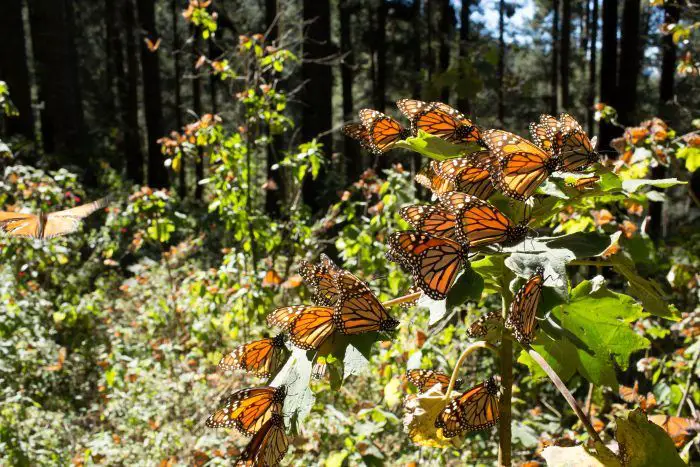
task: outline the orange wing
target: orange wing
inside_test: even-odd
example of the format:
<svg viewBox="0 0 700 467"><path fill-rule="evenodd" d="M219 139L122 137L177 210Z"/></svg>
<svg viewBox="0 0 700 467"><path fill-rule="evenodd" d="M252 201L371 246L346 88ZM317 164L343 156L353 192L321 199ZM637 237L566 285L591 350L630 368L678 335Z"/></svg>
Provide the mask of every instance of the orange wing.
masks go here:
<svg viewBox="0 0 700 467"><path fill-rule="evenodd" d="M261 428L251 440L235 464L238 467L251 467L255 466L266 467L272 467L276 466L280 463L287 451L289 442L285 432L284 420L280 414L273 414L270 418Z"/></svg>
<svg viewBox="0 0 700 467"><path fill-rule="evenodd" d="M331 336L336 329L335 323L333 317L334 309L329 307L323 307L305 306L302 311L290 324L287 330L289 333L292 344L304 350L316 350L327 338Z"/></svg>
<svg viewBox="0 0 700 467"><path fill-rule="evenodd" d="M427 233L431 235L452 239L456 239L456 218L452 213L438 206L422 205L412 205L400 209L400 215L405 220L416 230Z"/></svg>
<svg viewBox="0 0 700 467"><path fill-rule="evenodd" d="M408 231L394 233L389 237L388 244L387 258L391 261L397 262L411 272L416 286L420 288L425 294L436 300L442 300L446 297L457 275L466 261L466 250L459 244L446 238L434 237L428 234Z"/></svg>
<svg viewBox="0 0 700 467"><path fill-rule="evenodd" d="M360 123L351 123L343 126L342 130L345 135L358 141L359 141L362 147L367 150L371 150L372 148L371 141L367 129Z"/></svg>
<svg viewBox="0 0 700 467"><path fill-rule="evenodd" d="M31 214L27 214L11 212L0 212L0 230L1 230L10 236L19 237L27 237L38 238L40 225L39 216Z"/></svg>
<svg viewBox="0 0 700 467"><path fill-rule="evenodd" d="M495 186L507 196L520 200L524 200L530 197L539 186L543 182L558 168L560 162L558 158L517 135L501 130L489 130L483 133L483 141L497 160L492 169L492 179Z"/></svg>
<svg viewBox="0 0 700 467"><path fill-rule="evenodd" d="M83 219L97 210L105 207L109 202L109 197L105 197L90 203L69 209L47 214L46 226L45 224L42 238L51 238L74 232L79 228Z"/></svg>
<svg viewBox="0 0 700 467"><path fill-rule="evenodd" d="M243 370L254 374L259 377L268 378L280 368L286 359L287 352L284 343L284 335L280 334L273 338L266 338L242 345L236 348L229 354L223 357L217 366L223 370Z"/></svg>
<svg viewBox="0 0 700 467"><path fill-rule="evenodd" d="M431 166L431 172L426 171L424 179L428 181L425 185L438 195L448 191L461 191L478 197L482 199L488 199L495 189L491 180L491 173L490 168L494 162L487 151L481 151L465 157L455 158L442 161L432 161Z"/></svg>
<svg viewBox="0 0 700 467"><path fill-rule="evenodd" d="M419 130L454 143L481 142L480 130L465 116L455 109L441 102L435 102L427 103L411 99L403 99L396 102L399 110L410 119L412 132L415 136Z"/></svg>
<svg viewBox="0 0 700 467"><path fill-rule="evenodd" d="M438 416L435 423L435 428L442 428L445 438L451 438L465 431L475 431L485 429L495 425L499 418L498 396L499 390L499 385L495 378L490 379L466 391L459 397L452 400Z"/></svg>
<svg viewBox="0 0 700 467"><path fill-rule="evenodd" d="M513 331L515 337L521 344L526 345L532 342L536 329L536 315L542 293L542 289L544 282L544 271L542 267L538 267L534 275L530 277L526 283L518 290L511 304L508 316L505 323L505 327Z"/></svg>
<svg viewBox="0 0 700 467"><path fill-rule="evenodd" d="M370 148L374 153L379 154L385 153L393 147L395 143L410 136L409 130L405 128L396 120L380 112L370 109L362 109L359 113L360 119L368 133L370 144Z"/></svg>
<svg viewBox="0 0 700 467"><path fill-rule="evenodd" d="M484 246L496 243L506 245L516 244L524 238L527 232L526 224L515 225L511 220L490 204L475 197L461 192L447 192L439 198L447 210L453 213L456 219L456 237L459 242L474 247Z"/></svg>
<svg viewBox="0 0 700 467"><path fill-rule="evenodd" d="M282 385L276 388L269 386L240 390L224 399L222 408L218 410L207 419L206 426L214 428L235 428L246 436L252 436L268 421L273 414L280 414L286 395L286 386Z"/></svg>
<svg viewBox="0 0 700 467"><path fill-rule="evenodd" d="M562 113L559 118L562 134L562 142L559 151L561 159L561 170L570 172L583 170L590 165L599 161L600 157L594 146L594 142L589 139L586 133L577 121L570 114Z"/></svg>
<svg viewBox="0 0 700 467"><path fill-rule="evenodd" d="M546 114L542 114L538 123L531 122L529 126L531 136L534 142L541 148L546 151L553 151L561 146L561 131L559 121L553 116Z"/></svg>
<svg viewBox="0 0 700 467"><path fill-rule="evenodd" d="M339 292L335 285L332 276L332 272L340 269L323 253L320 261L316 266L305 261L301 261L300 265L299 272L308 288L312 291L314 303L323 306L333 306L337 301Z"/></svg>
<svg viewBox="0 0 700 467"><path fill-rule="evenodd" d="M438 384L440 384L443 393L449 387L450 375L434 370L413 369L407 372L407 379L418 388L418 393L423 393ZM454 389L458 390L464 382L458 378L455 383Z"/></svg>

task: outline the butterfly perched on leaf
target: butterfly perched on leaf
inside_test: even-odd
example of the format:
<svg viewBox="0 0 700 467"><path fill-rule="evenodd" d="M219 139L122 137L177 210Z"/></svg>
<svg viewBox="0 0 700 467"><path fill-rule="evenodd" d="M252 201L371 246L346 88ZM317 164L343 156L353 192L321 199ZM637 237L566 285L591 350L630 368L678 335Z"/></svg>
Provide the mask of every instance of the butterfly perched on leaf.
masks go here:
<svg viewBox="0 0 700 467"><path fill-rule="evenodd" d="M510 306L508 315L505 323L505 327L513 331L515 337L521 344L526 345L531 343L534 337L536 329L536 314L541 299L544 282L544 269L540 266L521 288L517 292Z"/></svg>
<svg viewBox="0 0 700 467"><path fill-rule="evenodd" d="M267 378L276 372L284 363L288 354L284 343L285 339L284 334L280 334L272 338L266 338L241 345L222 358L218 365L221 370L243 370L252 373L258 377Z"/></svg>
<svg viewBox="0 0 700 467"><path fill-rule="evenodd" d="M249 466L273 467L279 465L287 451L289 443L285 430L284 421L281 415L274 413L261 427L251 440L239 457L235 465L240 467Z"/></svg>
<svg viewBox="0 0 700 467"><path fill-rule="evenodd" d="M456 436L463 432L483 430L495 425L499 419L499 382L493 377L480 384L471 388L458 397L453 399L440 413L435 422L435 427L443 430L444 437L449 438Z"/></svg>
<svg viewBox="0 0 700 467"><path fill-rule="evenodd" d="M507 196L521 201L529 198L544 181L554 172L559 169L560 159L551 152L545 150L527 140L516 135L505 131L492 129L483 133L483 140L496 160L492 167L492 180L497 189Z"/></svg>
<svg viewBox="0 0 700 467"><path fill-rule="evenodd" d="M431 102L427 103L419 100L409 99L402 99L396 102L399 109L410 121L412 134L417 135L419 130L453 143L460 143L481 142L481 136L480 131L474 123L460 112L446 104L439 102Z"/></svg>
<svg viewBox="0 0 700 467"><path fill-rule="evenodd" d="M451 212L438 205L410 205L400 209L399 213L402 218L418 231L426 233L430 235L449 239L456 240L457 236L456 230L457 226L456 221L456 216Z"/></svg>
<svg viewBox="0 0 700 467"><path fill-rule="evenodd" d="M569 172L580 171L599 161L600 157L595 148L597 139L590 139L577 120L567 113L561 113L558 118L545 114L541 115L538 123L530 123L530 130L531 135L536 144L546 151L556 154L560 164L559 170Z"/></svg>
<svg viewBox="0 0 700 467"><path fill-rule="evenodd" d="M371 151L376 154L381 154L390 150L398 141L403 140L410 136L410 131L402 126L397 120L378 111L371 109L361 109L359 113L360 120L367 132L367 140Z"/></svg>
<svg viewBox="0 0 700 467"><path fill-rule="evenodd" d="M286 386L282 385L278 387L267 386L245 389L235 392L223 400L223 406L207 419L206 425L211 428L228 428L233 427L246 436L251 436L258 432L263 425L275 414L281 413L286 395Z"/></svg>
<svg viewBox="0 0 700 467"><path fill-rule="evenodd" d="M398 263L412 274L415 286L421 289L426 295L436 300L445 299L457 276L467 262L467 248L452 240L445 238L433 236L422 232L403 231L393 233L388 240L387 259Z"/></svg>
<svg viewBox="0 0 700 467"><path fill-rule="evenodd" d="M455 217L455 233L457 241L463 244L467 244L471 247L478 247L496 244L507 246L516 244L525 238L528 230L526 221L516 224L510 219L489 203L473 196L460 192L447 192L440 196L440 203Z"/></svg>
<svg viewBox="0 0 700 467"><path fill-rule="evenodd" d="M51 213L28 214L11 212L0 212L0 229L8 235L16 237L27 237L41 239L48 239L68 234L77 231L85 217L106 206L109 202L109 198L105 197L90 203L64 210Z"/></svg>
<svg viewBox="0 0 700 467"><path fill-rule="evenodd" d="M571 186L579 191L583 191L594 186L594 185L600 181L600 176L591 176L589 177L584 177L576 179L571 182L567 182L567 186Z"/></svg>
<svg viewBox="0 0 700 467"><path fill-rule="evenodd" d="M267 324L281 329L289 334L291 343L297 347L306 350L316 350L329 337L334 333L336 329L335 322L333 318L334 310L332 307L322 306L311 306L302 305L298 306L290 306L278 308L267 316Z"/></svg>
<svg viewBox="0 0 700 467"><path fill-rule="evenodd" d="M490 169L494 161L488 151L480 151L465 157L454 158L441 161L433 161L416 175L416 180L437 195L450 191L461 191L485 200L489 198L495 190L492 182Z"/></svg>
<svg viewBox="0 0 700 467"><path fill-rule="evenodd" d="M442 372L430 369L414 369L407 371L407 380L417 387L419 393L423 393L427 391L431 388L439 384L443 393L447 390L451 376ZM457 390L462 386L463 380L459 378L455 382L454 389Z"/></svg>
<svg viewBox="0 0 700 467"><path fill-rule="evenodd" d="M333 274L340 270L327 255L322 254L319 263L314 264L301 260L299 268L299 273L307 287L310 289L313 295L313 300L317 305L328 306L332 306L338 301L339 292L333 279Z"/></svg>

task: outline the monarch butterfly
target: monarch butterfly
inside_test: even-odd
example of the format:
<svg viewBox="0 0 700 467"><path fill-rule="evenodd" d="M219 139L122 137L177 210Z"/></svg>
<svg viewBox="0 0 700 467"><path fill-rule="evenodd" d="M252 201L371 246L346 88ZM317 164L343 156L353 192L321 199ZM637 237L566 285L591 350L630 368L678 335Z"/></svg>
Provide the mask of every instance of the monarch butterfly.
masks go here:
<svg viewBox="0 0 700 467"><path fill-rule="evenodd" d="M550 115L542 114L538 124L530 123L530 132L535 143L543 149L558 155L561 170L570 172L582 170L599 160L599 155L595 149L596 139L590 140L585 132L577 121L570 115L562 112L557 119Z"/></svg>
<svg viewBox="0 0 700 467"><path fill-rule="evenodd" d="M334 320L336 327L341 333L350 335L376 331L391 331L400 323L388 314L385 308L366 284L348 271L339 269L333 272L333 279L335 286L339 291L339 299L335 306Z"/></svg>
<svg viewBox="0 0 700 467"><path fill-rule="evenodd" d="M497 161L493 164L491 174L494 185L507 196L519 200L524 200L530 197L541 183L545 181L551 173L557 170L560 164L559 158L523 138L508 132L500 130L487 130L483 135L483 141Z"/></svg>
<svg viewBox="0 0 700 467"><path fill-rule="evenodd" d="M452 143L481 142L480 131L473 122L457 110L441 102L432 102L428 103L412 99L402 99L396 102L399 109L410 121L412 134L416 135L419 129L427 133L441 138Z"/></svg>
<svg viewBox="0 0 700 467"><path fill-rule="evenodd" d="M465 431L475 431L488 428L496 424L499 418L498 396L499 392L499 385L496 378L492 377L482 383L469 389L460 396L452 400L440 413L435 422L435 427L443 429L443 435L447 438L453 437Z"/></svg>
<svg viewBox="0 0 700 467"><path fill-rule="evenodd" d="M443 394L448 388L451 376L441 372L433 370L418 369L414 369L407 371L407 380L417 387L419 393L423 393L440 383ZM454 389L457 390L462 386L463 381L460 377L455 382Z"/></svg>
<svg viewBox="0 0 700 467"><path fill-rule="evenodd" d="M288 448L289 442L285 432L284 420L281 415L274 413L270 418L260 429L257 433L251 440L236 462L235 466L254 466L273 467L278 465L286 453Z"/></svg>
<svg viewBox="0 0 700 467"><path fill-rule="evenodd" d="M224 399L223 406L207 419L206 425L211 428L228 428L233 427L246 436L251 436L259 431L262 426L270 419L272 415L281 413L286 393L286 386L282 385L278 387L265 386L240 390Z"/></svg>
<svg viewBox="0 0 700 467"><path fill-rule="evenodd" d="M302 278L313 294L313 299L316 304L323 306L333 306L337 300L339 292L333 280L332 271L340 270L327 255L322 254L319 263L315 265L309 263L305 261L301 261L299 271Z"/></svg>
<svg viewBox="0 0 700 467"><path fill-rule="evenodd" d="M372 146L368 131L362 123L351 123L343 126L342 131L345 135L358 141L364 150L372 151Z"/></svg>
<svg viewBox="0 0 700 467"><path fill-rule="evenodd" d="M649 421L661 427L672 439L676 447L681 447L692 437L692 433L700 431L700 424L698 421L688 418L660 414L648 416Z"/></svg>
<svg viewBox="0 0 700 467"><path fill-rule="evenodd" d="M156 52L160 46L161 42L161 38L159 38L155 41L154 41L148 37L144 37L144 42L146 46L150 52Z"/></svg>
<svg viewBox="0 0 700 467"><path fill-rule="evenodd" d="M518 290L510 306L509 313L505 323L505 327L513 331L515 337L521 344L526 345L530 343L533 339L536 328L536 315L541 297L544 280L544 269L540 266L536 270L534 275L530 277L526 283Z"/></svg>
<svg viewBox="0 0 700 467"><path fill-rule="evenodd" d="M482 316L470 325L467 331L469 337L475 338L479 338L487 336L489 332L503 322L503 319L500 311L492 311Z"/></svg>
<svg viewBox="0 0 700 467"><path fill-rule="evenodd" d="M37 215L11 212L0 212L0 229L10 236L21 237L28 237L40 239L47 239L75 232L79 227L83 218L106 206L109 202L109 196L90 203L64 210L46 214L42 212Z"/></svg>
<svg viewBox="0 0 700 467"><path fill-rule="evenodd" d="M334 312L334 308L323 306L308 306L303 305L278 308L267 317L268 324L282 329L290 334L290 340L293 345L305 350L316 350L336 329L335 322L333 318Z"/></svg>
<svg viewBox="0 0 700 467"><path fill-rule="evenodd" d="M488 199L495 190L491 178L490 168L493 162L488 151L481 151L462 158L455 158L442 161L434 161L416 176L418 182L425 186L438 195L448 191L461 191L476 196L481 199Z"/></svg>
<svg viewBox="0 0 700 467"><path fill-rule="evenodd" d="M579 178L572 182L566 184L573 187L580 191L583 191L593 186L600 180L600 176L591 176L589 177Z"/></svg>
<svg viewBox="0 0 700 467"><path fill-rule="evenodd" d="M530 134L534 142L543 149L551 152L562 146L561 135L561 130L559 121L553 116L546 114L541 114L538 123L532 122L529 125Z"/></svg>
<svg viewBox="0 0 700 467"><path fill-rule="evenodd" d="M410 136L410 131L402 126L398 121L378 111L370 109L363 109L359 111L360 119L367 131L370 146L370 150L376 154L381 154L386 152L392 148L395 143Z"/></svg>
<svg viewBox="0 0 700 467"><path fill-rule="evenodd" d="M504 245L512 245L521 241L527 233L526 220L517 225L497 209L487 202L461 192L447 192L439 198L441 202L455 217L455 233L458 242L474 247L484 246L496 243Z"/></svg>
<svg viewBox="0 0 700 467"><path fill-rule="evenodd" d="M236 348L230 353L222 358L218 365L221 370L242 370L250 372L259 377L267 378L278 370L282 365L286 359L287 350L284 344L285 337L283 333L271 338L266 338L245 344Z"/></svg>
<svg viewBox="0 0 700 467"><path fill-rule="evenodd" d="M402 218L411 225L414 229L431 235L455 240L457 235L456 232L456 216L451 212L446 210L439 206L423 205L412 205L401 208L399 212Z"/></svg>
<svg viewBox="0 0 700 467"><path fill-rule="evenodd" d="M411 272L416 286L420 288L425 294L436 300L442 300L446 297L457 275L467 259L467 249L454 241L445 238L435 237L425 233L406 231L396 232L389 237L387 257L390 261L397 262Z"/></svg>

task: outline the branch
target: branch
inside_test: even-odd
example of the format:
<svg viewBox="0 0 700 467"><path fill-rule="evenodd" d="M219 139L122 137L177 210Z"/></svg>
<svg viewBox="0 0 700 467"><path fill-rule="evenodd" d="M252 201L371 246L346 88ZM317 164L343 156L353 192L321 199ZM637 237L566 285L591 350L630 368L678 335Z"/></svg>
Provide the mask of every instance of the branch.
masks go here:
<svg viewBox="0 0 700 467"><path fill-rule="evenodd" d="M386 308L387 308L416 300L420 298L423 292L418 292L406 295L381 303Z"/></svg>
<svg viewBox="0 0 700 467"><path fill-rule="evenodd" d="M692 384L696 366L700 357L700 349L696 353L696 354L690 367L690 371L688 375L683 393L682 398L678 406L676 416L680 416L686 401L688 398L690 389Z"/></svg>
<svg viewBox="0 0 700 467"><path fill-rule="evenodd" d="M463 351L454 367L448 387L445 393L444 399L448 399L456 383L458 372L458 370L464 362L469 354L480 348L486 348L495 353L498 350L493 345L485 341L479 341L470 345Z"/></svg>

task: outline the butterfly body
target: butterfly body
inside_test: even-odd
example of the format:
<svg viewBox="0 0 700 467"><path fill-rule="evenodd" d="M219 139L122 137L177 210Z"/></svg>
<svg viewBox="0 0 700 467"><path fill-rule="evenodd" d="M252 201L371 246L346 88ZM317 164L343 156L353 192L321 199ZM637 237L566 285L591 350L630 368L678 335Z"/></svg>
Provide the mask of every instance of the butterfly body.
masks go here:
<svg viewBox="0 0 700 467"><path fill-rule="evenodd" d="M206 426L213 428L234 428L246 436L251 436L258 432L263 425L275 414L281 413L286 393L286 386L282 385L278 387L266 386L241 390L234 393L224 399L222 408L218 410L207 419Z"/></svg>
<svg viewBox="0 0 700 467"><path fill-rule="evenodd" d="M370 150L376 154L382 154L392 149L396 142L405 139L410 136L410 130L404 127L397 121L391 117L372 109L363 109L359 111L360 119L367 132L367 139Z"/></svg>
<svg viewBox="0 0 700 467"><path fill-rule="evenodd" d="M272 467L276 466L280 463L287 451L289 442L285 432L284 420L280 414L274 413L269 419L260 429L251 440L239 457L235 465L238 467Z"/></svg>
<svg viewBox="0 0 700 467"><path fill-rule="evenodd" d="M457 110L441 102L425 102L413 99L402 99L396 102L399 109L411 121L411 133L416 136L419 130L453 143L460 143L481 142L480 131L473 122Z"/></svg>
<svg viewBox="0 0 700 467"><path fill-rule="evenodd" d="M511 304L507 318L505 323L505 327L513 331L515 337L521 344L526 345L530 344L534 338L536 327L536 315L539 304L541 300L542 290L544 283L544 268L538 267L535 272L521 288L517 292Z"/></svg>
<svg viewBox="0 0 700 467"><path fill-rule="evenodd" d="M448 439L466 431L475 431L489 428L497 423L499 418L499 409L498 405L499 385L496 378L492 377L480 384L468 390L458 397L452 400L440 413L435 422L435 427L443 429L443 435Z"/></svg>
<svg viewBox="0 0 700 467"><path fill-rule="evenodd" d="M488 151L480 151L465 157L455 158L442 161L431 161L428 167L417 176L417 181L427 187L437 195L450 191L459 191L476 196L481 199L488 199L495 189L491 179L490 168L493 162Z"/></svg>
<svg viewBox="0 0 700 467"><path fill-rule="evenodd" d="M576 119L567 113L561 113L558 118L545 114L541 115L538 123L530 123L530 130L531 135L536 144L543 149L556 154L558 163L558 170L569 172L580 171L599 161L601 155L595 150L596 138L590 139Z"/></svg>
<svg viewBox="0 0 700 467"><path fill-rule="evenodd" d="M287 350L285 344L285 338L284 334L279 334L273 338L266 338L242 345L233 350L230 354L224 356L219 363L218 367L223 370L242 370L250 372L259 377L267 378L277 371L286 359Z"/></svg>

